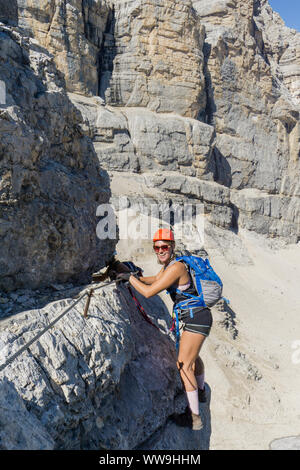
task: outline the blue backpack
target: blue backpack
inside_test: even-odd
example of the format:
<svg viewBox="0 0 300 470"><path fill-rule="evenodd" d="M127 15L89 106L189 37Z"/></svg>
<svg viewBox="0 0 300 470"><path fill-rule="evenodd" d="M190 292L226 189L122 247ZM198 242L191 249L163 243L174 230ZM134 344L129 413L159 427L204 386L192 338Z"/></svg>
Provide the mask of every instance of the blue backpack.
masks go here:
<svg viewBox="0 0 300 470"><path fill-rule="evenodd" d="M201 307L208 307L209 308L215 305L222 297L223 284L220 278L211 266L208 259L204 259L198 256L192 255L187 256L181 256L176 258L176 261L182 261L185 265L192 279L197 295L193 295L176 289L176 292L188 298L176 304L173 311L173 328L175 319L176 321L176 347L178 350L179 342L179 312L189 311L191 318L193 318L193 309ZM229 302L225 299L226 302Z"/></svg>

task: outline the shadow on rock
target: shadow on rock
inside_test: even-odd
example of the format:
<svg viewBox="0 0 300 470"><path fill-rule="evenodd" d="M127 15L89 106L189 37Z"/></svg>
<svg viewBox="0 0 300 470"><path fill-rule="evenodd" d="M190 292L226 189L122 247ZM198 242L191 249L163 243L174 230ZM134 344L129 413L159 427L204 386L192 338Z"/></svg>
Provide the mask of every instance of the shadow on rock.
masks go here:
<svg viewBox="0 0 300 470"><path fill-rule="evenodd" d="M17 0L0 0L0 22L1 22L8 25L16 26L18 23L18 5Z"/></svg>

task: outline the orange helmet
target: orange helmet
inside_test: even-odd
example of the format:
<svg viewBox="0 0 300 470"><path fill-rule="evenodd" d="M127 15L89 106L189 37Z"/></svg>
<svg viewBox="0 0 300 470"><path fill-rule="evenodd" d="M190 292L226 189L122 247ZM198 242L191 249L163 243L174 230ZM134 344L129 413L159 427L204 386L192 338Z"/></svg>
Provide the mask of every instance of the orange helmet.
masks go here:
<svg viewBox="0 0 300 470"><path fill-rule="evenodd" d="M172 230L165 228L161 228L155 232L153 239L153 242L160 241L175 241L173 232L172 231Z"/></svg>

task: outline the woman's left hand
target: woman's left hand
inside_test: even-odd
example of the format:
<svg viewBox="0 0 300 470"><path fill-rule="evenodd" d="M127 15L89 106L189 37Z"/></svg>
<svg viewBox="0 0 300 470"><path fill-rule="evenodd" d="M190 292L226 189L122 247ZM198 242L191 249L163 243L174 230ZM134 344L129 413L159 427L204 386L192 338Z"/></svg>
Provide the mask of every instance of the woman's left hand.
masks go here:
<svg viewBox="0 0 300 470"><path fill-rule="evenodd" d="M118 273L116 279L116 281L124 281L129 282L129 279L132 274L131 272L127 272L125 273Z"/></svg>

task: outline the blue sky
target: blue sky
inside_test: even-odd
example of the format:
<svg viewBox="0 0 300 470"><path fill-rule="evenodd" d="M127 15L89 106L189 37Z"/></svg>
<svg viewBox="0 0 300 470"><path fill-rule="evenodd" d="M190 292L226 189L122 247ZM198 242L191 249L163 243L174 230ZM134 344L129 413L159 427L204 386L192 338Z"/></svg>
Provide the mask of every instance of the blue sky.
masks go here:
<svg viewBox="0 0 300 470"><path fill-rule="evenodd" d="M285 21L286 26L296 29L300 32L300 0L269 0L269 3L274 11L278 12L283 20Z"/></svg>

